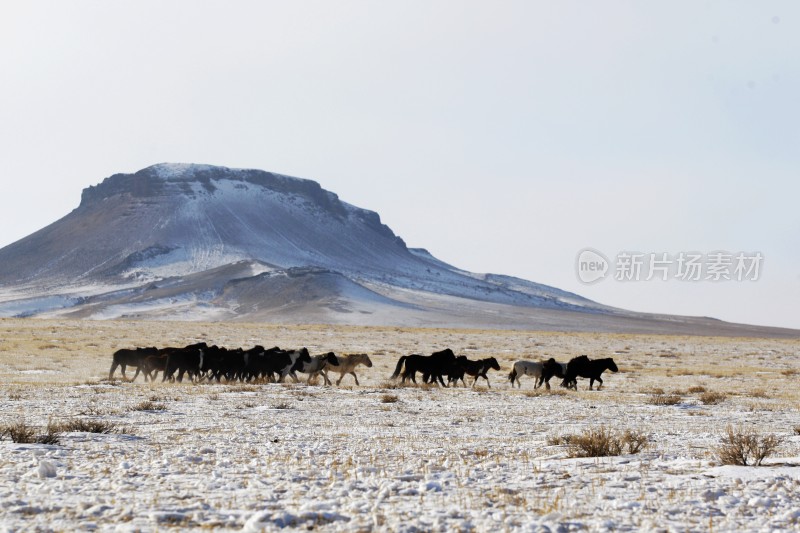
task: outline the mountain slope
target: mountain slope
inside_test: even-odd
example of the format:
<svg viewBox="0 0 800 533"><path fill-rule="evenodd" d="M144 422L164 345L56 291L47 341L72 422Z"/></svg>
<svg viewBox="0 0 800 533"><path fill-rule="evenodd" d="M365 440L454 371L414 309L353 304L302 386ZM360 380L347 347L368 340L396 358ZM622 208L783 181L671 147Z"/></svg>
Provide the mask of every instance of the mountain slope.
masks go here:
<svg viewBox="0 0 800 533"><path fill-rule="evenodd" d="M411 249L380 220L379 214L347 204L315 182L262 171L187 164L158 164L131 174L117 174L83 191L80 206L58 221L0 251L0 316L65 316L79 318L145 318L416 325L518 327L557 329L610 328L616 320L618 330L638 330L643 319L654 331L658 324L690 324L682 327L708 329L709 323L642 315L608 307L558 289L503 275L470 273L444 263L422 249Z"/></svg>

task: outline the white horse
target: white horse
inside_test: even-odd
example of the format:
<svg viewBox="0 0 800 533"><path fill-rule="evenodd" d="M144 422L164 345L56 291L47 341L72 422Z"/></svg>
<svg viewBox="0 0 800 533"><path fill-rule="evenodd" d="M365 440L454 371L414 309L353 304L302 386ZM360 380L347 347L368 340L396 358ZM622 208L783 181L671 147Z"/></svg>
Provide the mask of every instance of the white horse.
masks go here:
<svg viewBox="0 0 800 533"><path fill-rule="evenodd" d="M323 375L325 385L331 385L331 383L327 376L321 372L324 369L329 365L334 366L339 366L339 360L333 352L327 352L329 353L311 356L311 363L303 363L302 367L298 368L299 372L310 374L306 383L311 384L312 379L321 374Z"/></svg>
<svg viewBox="0 0 800 533"><path fill-rule="evenodd" d="M339 385L346 374L351 374L354 378L357 386L359 384L357 376L354 370L358 365L363 364L368 367L372 367L373 365L367 354L347 354L349 355L337 356L339 364L337 367L326 367L319 372L325 377L326 382L329 382L327 374L329 368L340 373L340 377L335 384Z"/></svg>
<svg viewBox="0 0 800 533"><path fill-rule="evenodd" d="M525 376L530 376L537 380L533 388L538 388L544 383L547 389L550 389L549 381L553 376L564 377L566 370L566 364L557 362L551 357L548 361L541 362L527 361L518 361L514 363L512 370L508 377L513 389L515 381L521 389L520 377Z"/></svg>
<svg viewBox="0 0 800 533"><path fill-rule="evenodd" d="M279 377L278 382L283 382L285 377L288 375L292 378L295 383L299 382L298 378L295 372L301 365L306 364L311 360L308 350L305 348L288 352L285 352L284 356L288 356L289 363L277 370Z"/></svg>

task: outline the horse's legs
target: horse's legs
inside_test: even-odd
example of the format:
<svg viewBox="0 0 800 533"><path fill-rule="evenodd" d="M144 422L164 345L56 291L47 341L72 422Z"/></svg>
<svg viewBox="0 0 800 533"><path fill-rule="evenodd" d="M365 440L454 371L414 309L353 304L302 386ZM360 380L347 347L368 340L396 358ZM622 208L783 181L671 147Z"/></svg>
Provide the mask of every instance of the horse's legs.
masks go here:
<svg viewBox="0 0 800 533"><path fill-rule="evenodd" d="M119 365L119 363L115 361L112 361L112 364L109 373L109 380L111 380L116 369Z"/></svg>
<svg viewBox="0 0 800 533"><path fill-rule="evenodd" d="M332 383L329 378L326 370L322 370L321 373L323 377L325 385L332 385Z"/></svg>
<svg viewBox="0 0 800 533"><path fill-rule="evenodd" d="M359 384L357 376L355 372L353 371L351 371L350 374L354 377L356 385L358 386L361 384Z"/></svg>
<svg viewBox="0 0 800 533"><path fill-rule="evenodd" d="M483 375L487 382L487 387L490 388L491 388L490 382L488 377L485 372ZM477 382L477 377L476 380Z"/></svg>
<svg viewBox="0 0 800 533"><path fill-rule="evenodd" d="M596 390L600 390L601 389L603 384L603 380L598 376L596 379L597 382L598 380L598 389Z"/></svg>
<svg viewBox="0 0 800 533"><path fill-rule="evenodd" d="M131 381L135 381L136 378L139 374L141 369L140 365L139 367L138 365L135 373Z"/></svg>
<svg viewBox="0 0 800 533"><path fill-rule="evenodd" d="M123 379L127 379L126 374L126 364L124 363L120 363L121 370L123 377Z"/></svg>

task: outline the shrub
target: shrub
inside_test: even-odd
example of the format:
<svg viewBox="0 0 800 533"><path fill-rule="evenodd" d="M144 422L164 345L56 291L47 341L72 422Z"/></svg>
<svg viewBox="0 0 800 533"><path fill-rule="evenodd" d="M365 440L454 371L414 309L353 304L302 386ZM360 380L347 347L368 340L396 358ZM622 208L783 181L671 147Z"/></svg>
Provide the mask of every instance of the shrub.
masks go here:
<svg viewBox="0 0 800 533"><path fill-rule="evenodd" d="M657 393L652 395L648 401L649 404L656 405L675 405L681 402L681 397L676 394L661 394Z"/></svg>
<svg viewBox="0 0 800 533"><path fill-rule="evenodd" d="M34 428L30 426L23 420L18 422L0 427L0 438L8 437L15 443L28 444L32 443L47 444L58 444L60 440L60 435L56 426L48 424L45 434L37 434Z"/></svg>
<svg viewBox="0 0 800 533"><path fill-rule="evenodd" d="M399 399L397 395L389 394L383 394L381 397L381 402L384 403L395 403L399 401Z"/></svg>
<svg viewBox="0 0 800 533"><path fill-rule="evenodd" d="M710 391L702 393L699 398L701 402L705 405L714 405L720 403L726 399L726 394Z"/></svg>
<svg viewBox="0 0 800 533"><path fill-rule="evenodd" d="M629 430L622 433L612 431L602 426L601 427L587 430L582 435L573 435L561 438L566 440L568 447L568 456L573 457L595 457L616 456L624 453L635 454L645 448L649 440L645 434Z"/></svg>
<svg viewBox="0 0 800 533"><path fill-rule="evenodd" d="M58 426L48 422L48 425L46 429L46 433L38 435L36 438L36 442L41 444L58 445L60 442L60 432Z"/></svg>
<svg viewBox="0 0 800 533"><path fill-rule="evenodd" d="M133 406L132 410L137 411L161 411L166 410L166 406L163 404L157 403L151 400L145 400Z"/></svg>
<svg viewBox="0 0 800 533"><path fill-rule="evenodd" d="M554 436L548 436L546 440L547 445L553 446L560 445L568 445L572 437L571 435L556 435Z"/></svg>
<svg viewBox="0 0 800 533"><path fill-rule="evenodd" d="M773 453L780 444L780 437L773 435L761 436L750 430L734 430L733 426L728 426L721 445L715 449L718 460L725 465L754 466L759 466L765 458Z"/></svg>
<svg viewBox="0 0 800 533"><path fill-rule="evenodd" d="M688 389L688 392L693 394L698 393L702 393L706 392L707 389L703 386L701 385L697 385L699 386L693 386Z"/></svg>
<svg viewBox="0 0 800 533"><path fill-rule="evenodd" d="M110 422L96 420L74 419L59 425L58 429L63 432L81 432L103 434L115 433L119 430L116 425Z"/></svg>
<svg viewBox="0 0 800 533"><path fill-rule="evenodd" d="M24 420L11 424L5 425L0 432L3 437L8 437L15 443L35 443L35 429L32 427L27 425Z"/></svg>

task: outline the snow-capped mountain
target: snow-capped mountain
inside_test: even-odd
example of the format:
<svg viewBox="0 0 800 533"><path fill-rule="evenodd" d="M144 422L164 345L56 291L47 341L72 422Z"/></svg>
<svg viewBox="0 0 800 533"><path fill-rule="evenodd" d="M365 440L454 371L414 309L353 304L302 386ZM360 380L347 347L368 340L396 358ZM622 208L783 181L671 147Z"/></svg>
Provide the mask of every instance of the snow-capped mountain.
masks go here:
<svg viewBox="0 0 800 533"><path fill-rule="evenodd" d="M158 164L131 174L116 174L83 191L80 207L61 219L35 233L0 250L0 316L61 316L95 318L127 317L202 320L257 320L281 322L517 327L553 329L592 329L610 319L627 320L630 331L650 327L636 322L666 319L612 309L562 290L507 276L469 273L442 262L423 249L411 249L373 212L348 204L313 181L261 171L191 164Z"/></svg>

